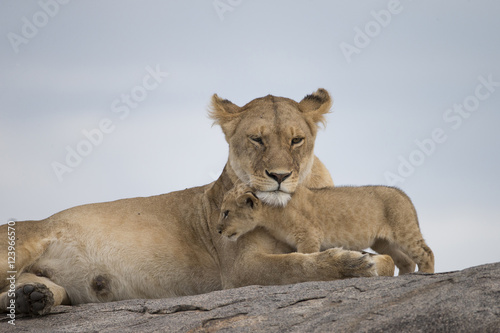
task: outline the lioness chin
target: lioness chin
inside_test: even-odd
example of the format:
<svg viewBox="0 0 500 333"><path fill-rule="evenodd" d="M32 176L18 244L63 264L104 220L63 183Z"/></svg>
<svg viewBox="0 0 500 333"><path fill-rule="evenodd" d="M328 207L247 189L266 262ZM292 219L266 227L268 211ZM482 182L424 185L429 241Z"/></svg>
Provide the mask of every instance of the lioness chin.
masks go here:
<svg viewBox="0 0 500 333"><path fill-rule="evenodd" d="M357 276L372 276L377 274L373 258L360 253L335 249L312 254L290 253L294 250L286 244L277 240L263 230L254 230L235 242L229 241L218 233L216 227L224 193L231 189L236 181L244 181L262 193L269 193L269 203L282 205L288 194L293 192L299 183L312 189L333 185L330 175L313 152L318 123L322 122L332 103L327 90L320 89L299 102L270 95L256 99L241 107L213 95L210 115L222 128L229 146L228 162L218 180L207 185L161 195L143 198L134 198L74 207L56 214L42 221L16 222L16 273L11 273L16 282L13 293L8 279L10 270L7 261L8 237L0 237L0 254L3 260L0 264L0 308L5 311L15 297L16 311L33 315L47 314L55 305L113 301L136 298L158 298L196 294L254 284L265 285L287 284L315 280L331 280ZM0 235L7 235L7 225L1 225Z"/></svg>

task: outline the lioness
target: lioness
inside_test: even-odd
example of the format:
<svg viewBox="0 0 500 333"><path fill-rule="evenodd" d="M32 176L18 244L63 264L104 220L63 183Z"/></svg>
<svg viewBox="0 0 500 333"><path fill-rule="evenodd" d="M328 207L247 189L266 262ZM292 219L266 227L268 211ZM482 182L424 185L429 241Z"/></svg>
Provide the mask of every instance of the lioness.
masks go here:
<svg viewBox="0 0 500 333"><path fill-rule="evenodd" d="M196 294L254 284L265 285L287 284L315 280L329 280L358 276L374 276L376 272L373 259L358 252L334 249L312 254L291 253L293 248L269 235L264 229L257 229L234 242L220 235L216 228L224 193L231 189L236 181L242 181L257 189L265 202L284 205L299 184L312 188L319 188L333 185L329 173L313 152L318 123L322 122L332 103L327 91L320 89L298 103L290 99L270 95L256 99L241 107L213 95L210 115L222 128L229 146L228 162L218 180L207 185L151 197L126 199L75 207L56 214L44 220L19 222L15 223L15 268L8 265L8 225L0 226L0 288L4 291L0 296L0 308L9 312L15 298L16 311L36 315L47 314L54 305L112 301L136 298L160 298ZM15 279L15 287L9 283Z"/></svg>
<svg viewBox="0 0 500 333"><path fill-rule="evenodd" d="M334 247L342 247L352 250L362 250L369 247L380 253L391 255L402 274L414 272L415 266L414 261L418 264L419 272L434 273L434 254L425 242L420 231L416 211L411 201L406 194L397 188L384 186L340 187L328 187L320 189L309 189L302 186L298 186L286 208L270 206L262 203L253 192L252 188L245 184L239 184L225 194L222 204L218 229L221 234L231 239L235 240L258 227L264 227L270 231L273 236L295 248L302 253L311 253ZM400 249L413 260L409 265L406 258L400 259Z"/></svg>

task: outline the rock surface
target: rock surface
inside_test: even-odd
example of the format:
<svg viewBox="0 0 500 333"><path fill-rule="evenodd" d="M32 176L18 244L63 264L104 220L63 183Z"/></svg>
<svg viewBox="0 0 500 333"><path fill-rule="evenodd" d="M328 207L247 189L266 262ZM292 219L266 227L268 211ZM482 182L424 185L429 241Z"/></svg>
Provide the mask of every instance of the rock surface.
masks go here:
<svg viewBox="0 0 500 333"><path fill-rule="evenodd" d="M25 317L16 317L15 326L8 324L4 313L0 322L0 331L5 332L116 332L213 332L217 331L256 332L500 332L500 262L466 269L462 271L429 275L414 274L397 277L360 278L328 282L313 282L282 286L252 286L194 296L153 300L133 300L109 303L57 307L47 316L35 318Z"/></svg>

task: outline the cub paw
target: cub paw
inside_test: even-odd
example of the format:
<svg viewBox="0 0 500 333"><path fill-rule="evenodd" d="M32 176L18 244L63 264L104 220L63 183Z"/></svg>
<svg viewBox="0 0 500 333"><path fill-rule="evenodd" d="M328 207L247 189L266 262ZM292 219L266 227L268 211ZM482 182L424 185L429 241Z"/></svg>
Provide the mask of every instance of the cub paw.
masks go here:
<svg viewBox="0 0 500 333"><path fill-rule="evenodd" d="M15 293L16 301L16 311L19 313L29 314L33 316L38 315L44 315L50 312L52 307L54 304L54 297L52 292L43 284L37 283L31 284L26 284L18 288Z"/></svg>

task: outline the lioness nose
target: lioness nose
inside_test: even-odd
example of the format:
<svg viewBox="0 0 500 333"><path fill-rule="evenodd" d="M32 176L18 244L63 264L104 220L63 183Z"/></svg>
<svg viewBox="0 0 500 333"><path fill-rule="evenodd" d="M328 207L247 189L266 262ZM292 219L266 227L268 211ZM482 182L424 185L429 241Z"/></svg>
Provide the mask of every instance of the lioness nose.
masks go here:
<svg viewBox="0 0 500 333"><path fill-rule="evenodd" d="M293 172L287 173L269 173L266 169L266 175L273 179L279 184L280 184L289 177L292 173Z"/></svg>

